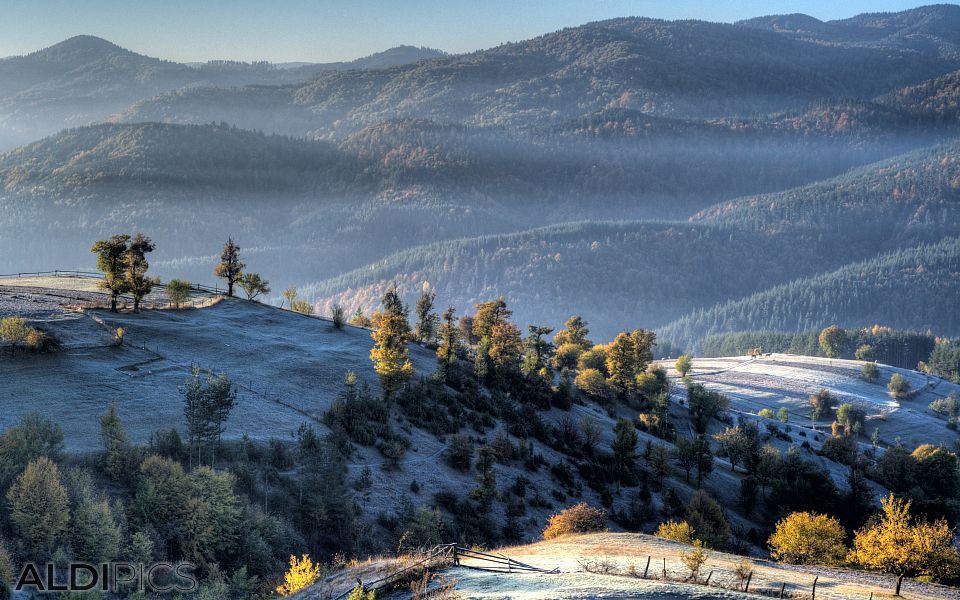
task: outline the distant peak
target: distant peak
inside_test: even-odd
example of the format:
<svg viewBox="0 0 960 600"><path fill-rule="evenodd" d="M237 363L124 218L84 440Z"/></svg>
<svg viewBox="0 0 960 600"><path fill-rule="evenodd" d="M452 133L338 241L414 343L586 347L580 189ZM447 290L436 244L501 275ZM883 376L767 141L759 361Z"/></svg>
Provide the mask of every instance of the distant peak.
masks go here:
<svg viewBox="0 0 960 600"><path fill-rule="evenodd" d="M77 35L54 45L29 55L56 60L60 60L68 58L74 58L91 57L104 54L119 52L130 52L109 41L92 35Z"/></svg>

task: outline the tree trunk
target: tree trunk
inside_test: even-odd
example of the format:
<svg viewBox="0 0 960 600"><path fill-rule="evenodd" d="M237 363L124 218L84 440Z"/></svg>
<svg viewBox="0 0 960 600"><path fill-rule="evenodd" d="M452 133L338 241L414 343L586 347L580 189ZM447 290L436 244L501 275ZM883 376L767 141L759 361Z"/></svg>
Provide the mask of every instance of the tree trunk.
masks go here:
<svg viewBox="0 0 960 600"><path fill-rule="evenodd" d="M233 281L228 279L228 297L233 297L233 293L234 283Z"/></svg>
<svg viewBox="0 0 960 600"><path fill-rule="evenodd" d="M111 299L111 312L117 313L117 296L112 294Z"/></svg>
<svg viewBox="0 0 960 600"><path fill-rule="evenodd" d="M902 574L897 576L895 590L895 596L900 596L901 587L904 577Z"/></svg>

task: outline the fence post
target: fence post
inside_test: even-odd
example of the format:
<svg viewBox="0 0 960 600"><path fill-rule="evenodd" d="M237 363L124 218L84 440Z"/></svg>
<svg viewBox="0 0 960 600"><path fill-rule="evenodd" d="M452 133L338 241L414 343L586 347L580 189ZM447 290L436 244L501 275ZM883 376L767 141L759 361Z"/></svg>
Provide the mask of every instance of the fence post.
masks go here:
<svg viewBox="0 0 960 600"><path fill-rule="evenodd" d="M812 589L812 593L811 600L815 600L816 594L816 587L818 579L818 576L816 576L813 582Z"/></svg>
<svg viewBox="0 0 960 600"><path fill-rule="evenodd" d="M667 577L666 564L666 560L664 556L663 561L663 578L666 579Z"/></svg>
<svg viewBox="0 0 960 600"><path fill-rule="evenodd" d="M645 577L646 579L649 568L652 556L648 555L648 559L646 565L643 576L644 579Z"/></svg>
<svg viewBox="0 0 960 600"><path fill-rule="evenodd" d="M708 574L708 576L705 581L704 585L709 586L709 582L711 578L714 571L712 569Z"/></svg>
<svg viewBox="0 0 960 600"><path fill-rule="evenodd" d="M753 572L751 571L748 575L744 588L744 593L748 592L749 588L752 578Z"/></svg>
<svg viewBox="0 0 960 600"><path fill-rule="evenodd" d="M780 590L779 597L781 600L784 596L784 592L786 583L784 582L783 582Z"/></svg>

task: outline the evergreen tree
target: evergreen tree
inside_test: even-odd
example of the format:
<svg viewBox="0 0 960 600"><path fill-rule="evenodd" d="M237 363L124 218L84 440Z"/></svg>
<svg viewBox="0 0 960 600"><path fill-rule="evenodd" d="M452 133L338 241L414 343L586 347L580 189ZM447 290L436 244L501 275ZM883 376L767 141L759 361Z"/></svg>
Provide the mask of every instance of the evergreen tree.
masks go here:
<svg viewBox="0 0 960 600"><path fill-rule="evenodd" d="M413 376L414 369L409 357L408 341L410 333L406 310L395 287L391 287L382 298L382 310L374 314L371 336L376 344L371 350L370 357L374 364L375 371L379 375L385 399L389 397Z"/></svg>
<svg viewBox="0 0 960 600"><path fill-rule="evenodd" d="M217 277L225 279L227 284L227 295L233 298L234 285L239 281L246 266L240 259L240 248L230 237L224 246L221 256L220 262L216 267L214 273Z"/></svg>
<svg viewBox="0 0 960 600"><path fill-rule="evenodd" d="M116 482L125 482L136 465L131 462L134 457L133 451L118 414L116 405L112 403L108 407L107 412L101 416L100 421L101 437L104 449L102 460L102 468L107 477Z"/></svg>
<svg viewBox="0 0 960 600"><path fill-rule="evenodd" d="M437 295L429 290L429 284L425 283L420 298L416 301L415 310L417 321L414 331L416 339L420 342L429 344L435 341L439 319L432 309Z"/></svg>
<svg viewBox="0 0 960 600"><path fill-rule="evenodd" d="M70 519L68 495L62 483L57 465L44 456L29 463L24 471L14 482L8 491L7 498L10 503L10 517L21 537L35 556L48 558L61 541L61 535L65 532Z"/></svg>
<svg viewBox="0 0 960 600"><path fill-rule="evenodd" d="M443 314L442 321L439 330L440 343L437 350L438 370L444 381L449 383L452 371L462 351L462 343L456 317L456 310L450 306Z"/></svg>
<svg viewBox="0 0 960 600"><path fill-rule="evenodd" d="M554 329L547 327L528 325L528 336L524 343L524 352L521 370L525 377L532 379L538 379L549 384L553 382L554 374L551 365L552 353L554 349L553 345L545 339Z"/></svg>
<svg viewBox="0 0 960 600"><path fill-rule="evenodd" d="M634 388L637 371L637 358L634 341L631 335L621 332L607 348L606 359L606 367L609 374L608 382L613 390L622 398L631 392Z"/></svg>
<svg viewBox="0 0 960 600"><path fill-rule="evenodd" d="M638 442L638 435L632 422L622 418L617 421L614 430L614 438L611 444L611 449L613 453L614 465L617 476L617 488L619 492L621 483L628 481L633 472L637 455L636 451Z"/></svg>

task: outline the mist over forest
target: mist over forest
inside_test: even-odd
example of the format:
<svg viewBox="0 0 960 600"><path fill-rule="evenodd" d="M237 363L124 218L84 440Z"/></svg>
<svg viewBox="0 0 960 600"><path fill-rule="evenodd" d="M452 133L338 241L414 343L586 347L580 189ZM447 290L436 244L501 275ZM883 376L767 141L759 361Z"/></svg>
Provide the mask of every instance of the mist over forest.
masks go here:
<svg viewBox="0 0 960 600"><path fill-rule="evenodd" d="M628 18L586 24L460 56L410 45L347 63L316 65L215 62L185 65L135 54L99 38L80 36L28 55L0 60L0 209L0 272L93 268L90 241L121 232L143 231L155 239L154 267L158 275L211 283L218 246L231 235L277 291L293 286L322 312L335 303L370 311L391 283L410 299L429 281L443 302L464 311L493 296L509 299L521 320L559 326L572 308L584 314L604 340L638 323L676 333L679 346L697 348L716 329L772 326L794 330L808 324L771 316L688 330L696 314L835 272L847 266L957 236L960 8L941 5L835 21L765 17L733 24ZM891 310L875 317L946 336L960 335L955 323ZM916 297L942 293L920 285Z"/></svg>

